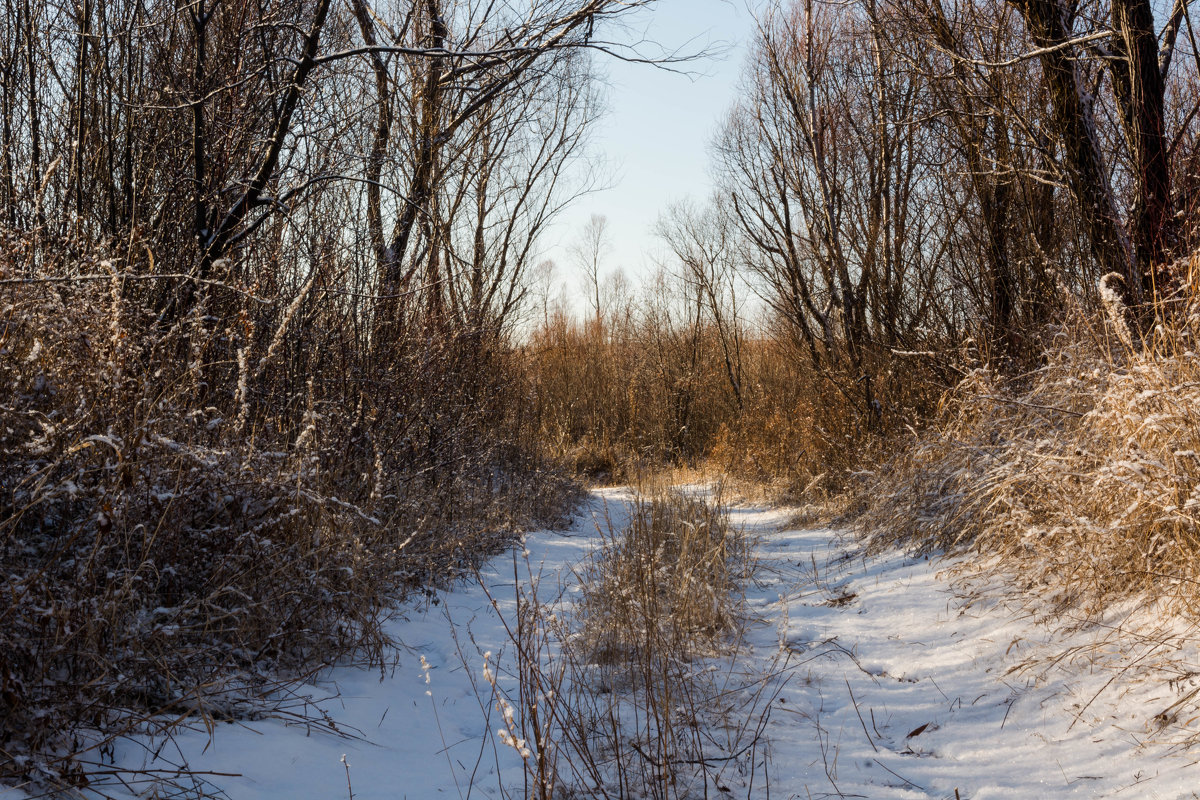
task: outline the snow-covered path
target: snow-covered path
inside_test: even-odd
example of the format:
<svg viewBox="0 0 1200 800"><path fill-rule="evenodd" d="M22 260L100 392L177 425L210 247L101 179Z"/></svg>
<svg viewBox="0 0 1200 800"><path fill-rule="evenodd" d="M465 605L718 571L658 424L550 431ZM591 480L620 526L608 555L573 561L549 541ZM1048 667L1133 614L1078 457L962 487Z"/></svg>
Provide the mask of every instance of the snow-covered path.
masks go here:
<svg viewBox="0 0 1200 800"><path fill-rule="evenodd" d="M1145 745L1156 715L1200 684L1183 672L1175 683L1143 681L1110 669L1087 671L1067 657L1040 670L1007 671L1038 653L1096 653L1096 628L1053 640L1047 629L992 602L967 603L952 592L946 576L956 563L914 559L896 551L869 558L832 530L790 529L786 510L735 505L730 516L758 539L759 579L747 591L753 622L738 656L740 670L778 671L772 680L782 684L766 725L771 797L956 798L978 800L1077 797L1183 798L1200 797L1200 771L1190 754L1163 741ZM523 555L496 557L482 573L488 593L471 581L427 604L408 607L390 623L390 633L406 647L386 674L339 667L310 689L339 729L357 736L349 739L277 720L219 725L214 731L187 731L162 748L156 763L137 742L122 743L111 760L122 768L162 769L185 761L232 800L267 798L349 798L362 799L503 797L502 785L519 787L523 767L517 753L497 742L491 688L483 679L483 652L499 654L501 688L512 688L503 660L510 647L501 617L514 615L514 568L520 581L529 580ZM631 494L620 489L596 492L570 531L529 533L524 549L547 594L596 543L594 516L610 515L613 525L623 524ZM1175 663L1196 663L1195 652L1173 652ZM106 796L135 796L108 785ZM769 797L758 780L752 796Z"/></svg>
<svg viewBox="0 0 1200 800"><path fill-rule="evenodd" d="M511 621L515 615L514 560L512 553L495 558L480 571L487 593L472 579L430 601L405 606L385 629L403 647L387 673L339 666L314 685L300 688L321 699L320 706L350 739L277 720L219 725L211 738L204 729L179 733L160 753L168 763L147 760L148 749L132 742L121 744L113 761L124 768L170 769L172 764L186 764L205 775L206 791L220 790L231 800L348 800L352 788L354 800L416 800L439 797L501 797L500 785L519 785L524 766L517 754L496 742L492 690L483 678L483 654L490 651L500 663L499 685L505 689L512 685L502 666L511 645L500 615ZM602 514L607 504L616 524L622 524L626 494L611 492L591 500L568 531L532 533L525 537L528 564L550 584L564 566L580 561L594 544L593 513ZM523 552L516 559L517 575L527 581L529 570ZM104 794L121 797L109 784Z"/></svg>
<svg viewBox="0 0 1200 800"><path fill-rule="evenodd" d="M957 798L981 800L1081 797L1184 798L1200 797L1200 771L1195 756L1169 745L1187 732L1162 732L1153 717L1196 687L1195 676L1169 687L1163 672L1141 681L1132 666L1139 657L1162 656L1168 650L1177 669L1185 657L1196 665L1195 648L1186 656L1173 644L1148 643L1136 653L1104 653L1108 631L1095 625L1065 636L985 598L971 603L953 593L946 578L960 565L954 560L932 561L893 551L869 558L829 530L770 530L771 514L744 508L733 512L765 536L761 556L764 572L775 571L774 585L759 589L755 604L763 619L788 621L759 635L760 652L782 643L794 673L771 718L773 797ZM1086 665L1102 654L1110 660L1103 669L1089 670ZM1153 730L1165 735L1158 743L1144 744Z"/></svg>

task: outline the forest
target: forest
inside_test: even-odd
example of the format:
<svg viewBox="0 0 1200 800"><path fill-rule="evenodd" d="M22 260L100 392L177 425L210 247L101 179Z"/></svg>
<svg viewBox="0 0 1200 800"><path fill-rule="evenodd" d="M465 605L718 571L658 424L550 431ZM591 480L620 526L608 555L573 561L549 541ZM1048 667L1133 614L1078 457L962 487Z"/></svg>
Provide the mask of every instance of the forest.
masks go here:
<svg viewBox="0 0 1200 800"><path fill-rule="evenodd" d="M565 526L590 487L713 480L855 531L873 548L979 556L1018 591L1097 611L1146 597L1184 621L1200 613L1200 53L1189 0L765 0L748 6L755 20L737 92L710 141L713 194L664 207L653 229L669 256L645 281L605 280L610 233L602 215L575 233L569 256L587 284L576 303L555 294L545 233L596 181L591 134L606 109L600 75L613 58L687 72L705 56L636 42L627 21L654 12L657 0L0 0L0 784L55 794L83 790L117 741L202 720L270 715L280 696L334 662L386 665L397 644L385 623L398 604L437 597L530 531ZM648 529L699 511L686 505L644 517ZM536 797L559 797L543 772Z"/></svg>

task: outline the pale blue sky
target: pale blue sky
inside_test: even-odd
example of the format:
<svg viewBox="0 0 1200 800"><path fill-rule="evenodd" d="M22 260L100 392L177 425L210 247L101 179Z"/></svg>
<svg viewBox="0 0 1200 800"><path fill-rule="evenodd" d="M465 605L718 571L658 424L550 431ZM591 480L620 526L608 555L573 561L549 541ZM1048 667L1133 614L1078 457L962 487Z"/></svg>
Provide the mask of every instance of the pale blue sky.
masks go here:
<svg viewBox="0 0 1200 800"><path fill-rule="evenodd" d="M682 75L643 64L631 64L601 57L608 79L608 113L593 132L594 150L609 163L609 188L581 197L543 238L543 254L558 264L558 279L572 298L579 294L582 281L566 251L592 213L606 215L613 249L604 266L607 273L621 267L635 281L653 271L648 253L659 246L652 232L655 221L670 202L690 196L700 201L710 193L708 146L713 132L731 104L754 22L744 0L657 0L651 12L638 15L626 35L648 40L668 49L698 50L710 43L728 46L723 59L698 61L679 68L698 74Z"/></svg>

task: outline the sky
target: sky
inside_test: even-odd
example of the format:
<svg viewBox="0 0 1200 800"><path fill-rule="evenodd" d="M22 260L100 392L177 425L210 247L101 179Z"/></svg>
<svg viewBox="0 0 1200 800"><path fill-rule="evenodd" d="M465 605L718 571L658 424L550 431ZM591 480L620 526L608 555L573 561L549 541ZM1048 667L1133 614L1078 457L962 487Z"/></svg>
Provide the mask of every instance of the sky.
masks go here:
<svg viewBox="0 0 1200 800"><path fill-rule="evenodd" d="M602 267L602 275L622 269L634 283L655 271L651 255L662 248L652 231L656 220L669 204L689 197L701 202L711 191L708 148L710 139L732 102L754 21L745 0L657 0L651 11L639 12L622 36L645 39L667 49L725 51L720 55L676 67L686 74L599 56L601 69L607 74L608 113L600 120L592 134L593 150L607 164L605 188L577 199L548 231L542 243L544 256L557 263L557 276L572 304L582 304L583 274L572 264L569 248L593 213L608 217L611 250Z"/></svg>

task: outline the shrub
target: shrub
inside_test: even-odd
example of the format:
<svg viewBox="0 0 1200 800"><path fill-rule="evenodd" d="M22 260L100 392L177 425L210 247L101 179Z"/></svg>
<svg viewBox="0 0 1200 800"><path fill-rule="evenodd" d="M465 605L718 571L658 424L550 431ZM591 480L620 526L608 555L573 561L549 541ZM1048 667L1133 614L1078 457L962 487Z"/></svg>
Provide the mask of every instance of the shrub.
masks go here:
<svg viewBox="0 0 1200 800"><path fill-rule="evenodd" d="M971 549L1036 582L1048 584L1061 602L1098 604L1116 597L1142 593L1161 594L1195 612L1200 574L1200 367L1196 357L1200 307L1195 295L1157 307L1157 321L1142 340L1134 341L1115 295L1108 292L1106 315L1088 317L1081 312L1055 332L1043 365L1030 374L1008 381L983 368L972 372L947 399L940 420L900 455L877 471L870 510L857 524L883 539L925 549Z"/></svg>
<svg viewBox="0 0 1200 800"><path fill-rule="evenodd" d="M164 730L184 720L270 713L279 687L341 657L380 663L386 652L379 619L398 595L447 581L507 541L508 531L561 514L571 486L539 462L514 399L523 392L502 342L458 330L415 329L397 337L385 360L367 350L336 306L312 302L308 284L280 290L288 302L266 302L234 283L198 294L191 310L175 323L165 323L133 274L102 260L66 257L32 275L14 246L0 266L0 539L0 778L75 783L86 781L82 761L96 761L114 738L150 726ZM380 365L369 382L360 377L369 358Z"/></svg>
<svg viewBox="0 0 1200 800"><path fill-rule="evenodd" d="M717 644L734 631L742 614L737 601L740 587L749 574L748 546L744 534L731 526L719 495L711 503L675 489L635 500L631 521L623 530L609 530L600 551L583 574L584 596L582 607L583 637L591 649L588 660L616 662L644 650L646 656L685 660Z"/></svg>

